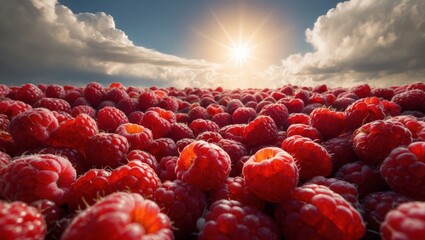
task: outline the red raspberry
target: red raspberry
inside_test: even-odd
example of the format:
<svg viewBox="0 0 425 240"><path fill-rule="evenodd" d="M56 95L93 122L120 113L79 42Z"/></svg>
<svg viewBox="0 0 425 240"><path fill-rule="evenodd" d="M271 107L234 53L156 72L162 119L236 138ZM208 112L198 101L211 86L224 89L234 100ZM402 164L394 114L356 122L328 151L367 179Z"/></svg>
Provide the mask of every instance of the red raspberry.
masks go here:
<svg viewBox="0 0 425 240"><path fill-rule="evenodd" d="M30 240L36 240L43 239L46 233L47 227L42 214L34 207L27 205L26 203L17 201L9 203L0 200L0 236L5 240L23 239Z"/></svg>
<svg viewBox="0 0 425 240"><path fill-rule="evenodd" d="M371 87L367 84L361 84L363 85L358 85L351 88L350 91L355 94L360 98L365 98L370 96L371 92Z"/></svg>
<svg viewBox="0 0 425 240"><path fill-rule="evenodd" d="M354 150L361 160L368 164L377 165L381 163L387 157L391 150L399 146L408 145L412 142L412 136L410 131L401 124L396 122L385 120L379 120L365 124L356 130L353 134L353 146Z"/></svg>
<svg viewBox="0 0 425 240"><path fill-rule="evenodd" d="M256 118L257 113L255 110L255 109L247 107L240 107L233 112L232 117L232 122L236 124L244 124L248 123L254 119Z"/></svg>
<svg viewBox="0 0 425 240"><path fill-rule="evenodd" d="M257 104L255 109L257 113L261 112L262 109L266 106L270 104L272 104L276 102L273 98L273 100L266 100L271 98L267 98L265 99L264 99L260 102Z"/></svg>
<svg viewBox="0 0 425 240"><path fill-rule="evenodd" d="M415 90L409 90L395 95L392 99L392 101L400 106L403 112L404 111L411 110L425 112L425 108L424 104L419 104L425 102L425 91L421 90L413 89Z"/></svg>
<svg viewBox="0 0 425 240"><path fill-rule="evenodd" d="M221 128L219 131L220 134L226 139L230 139L240 142L244 141L243 140L243 133L245 129L246 125L244 124L233 124Z"/></svg>
<svg viewBox="0 0 425 240"><path fill-rule="evenodd" d="M270 116L274 121L276 125L279 130L283 130L287 128L288 126L287 120L289 115L289 113L285 105L283 104L273 103L275 104L270 104L265 106L260 112L259 115L263 115Z"/></svg>
<svg viewBox="0 0 425 240"><path fill-rule="evenodd" d="M45 199L42 199L31 203L31 206L36 208L42 215L45 221L48 231L55 227L55 226L60 219L66 214L64 209L60 208L57 204L49 200Z"/></svg>
<svg viewBox="0 0 425 240"><path fill-rule="evenodd" d="M305 105L303 101L303 100L296 98L283 98L279 100L278 103L283 103L286 107L288 111L288 113L300 113L303 109Z"/></svg>
<svg viewBox="0 0 425 240"><path fill-rule="evenodd" d="M216 189L210 192L210 202L213 203L216 201L223 199L239 201L241 203L245 206L248 206L256 208L260 210L264 209L265 202L257 196L252 193L248 188L243 177L238 176L236 177L231 177L227 178L226 182L222 184Z"/></svg>
<svg viewBox="0 0 425 240"><path fill-rule="evenodd" d="M4 114L0 114L0 131L7 131L8 129L8 127L10 123L9 117L8 116Z"/></svg>
<svg viewBox="0 0 425 240"><path fill-rule="evenodd" d="M185 138L183 139L182 139L176 142L177 150L180 153L184 148L185 147L191 143L195 141L195 139L191 138Z"/></svg>
<svg viewBox="0 0 425 240"><path fill-rule="evenodd" d="M161 182L156 173L151 167L146 164L136 160L134 160L125 165L120 166L112 171L108 181L109 181L106 193L110 193L120 191L126 191L140 194L146 198L152 199L154 193L159 186L160 186Z"/></svg>
<svg viewBox="0 0 425 240"><path fill-rule="evenodd" d="M330 139L336 137L343 132L346 127L346 120L344 112L339 112L331 110L327 108L317 108L310 114L311 118L311 125L319 131L325 140Z"/></svg>
<svg viewBox="0 0 425 240"><path fill-rule="evenodd" d="M337 98L333 104L331 106L336 109L334 110L340 111L344 111L351 105L355 102L356 102L356 100L352 98L346 97L340 97L342 98Z"/></svg>
<svg viewBox="0 0 425 240"><path fill-rule="evenodd" d="M313 95L312 93L308 100L307 105L316 104L318 103L324 105L328 105L327 100L322 94L313 93Z"/></svg>
<svg viewBox="0 0 425 240"><path fill-rule="evenodd" d="M26 103L31 105L35 103L38 100L44 97L44 94L41 89L34 85L35 84L28 83L19 87L19 88L16 92L15 99Z"/></svg>
<svg viewBox="0 0 425 240"><path fill-rule="evenodd" d="M141 121L144 115L144 112L140 111L135 111L131 113L128 116L129 121L130 123L139 124L140 126L141 122Z"/></svg>
<svg viewBox="0 0 425 240"><path fill-rule="evenodd" d="M176 122L176 123L171 124L171 129L167 136L175 141L177 141L184 138L195 138L193 131L192 131L187 124L181 123Z"/></svg>
<svg viewBox="0 0 425 240"><path fill-rule="evenodd" d="M248 155L248 150L246 146L244 144L234 140L228 139L222 139L216 143L221 148L228 153L231 159L232 165L235 165L243 156ZM239 174L241 172L237 172L232 168L230 175L235 176Z"/></svg>
<svg viewBox="0 0 425 240"><path fill-rule="evenodd" d="M280 239L279 231L273 219L258 209L248 206L246 206L237 201L231 200L226 200L222 199L213 203L210 207L204 218L198 219L198 224L199 232L198 239L201 240L228 239L264 239L275 240Z"/></svg>
<svg viewBox="0 0 425 240"><path fill-rule="evenodd" d="M324 186L313 184L307 184L295 189L288 199L283 200L275 211L275 216L280 224L285 239L361 239L365 233L365 225L359 212L354 207L338 194Z"/></svg>
<svg viewBox="0 0 425 240"><path fill-rule="evenodd" d="M31 105L25 103L21 101L9 100L2 100L4 101L0 101L0 113L6 115L11 119L19 114L28 110L32 109Z"/></svg>
<svg viewBox="0 0 425 240"><path fill-rule="evenodd" d="M193 186L187 183L185 183L179 180L172 181L174 182L168 181L164 182L154 193L154 199L155 201L161 209L161 211L167 215L173 223L175 237L179 239L187 239L196 232L196 225L197 221L202 215L207 204L205 193Z"/></svg>
<svg viewBox="0 0 425 240"><path fill-rule="evenodd" d="M210 119L211 117L206 109L200 106L196 106L196 107L191 108L188 113L191 122L192 121L198 119Z"/></svg>
<svg viewBox="0 0 425 240"><path fill-rule="evenodd" d="M386 190L387 186L382 178L379 173L379 170L372 166L367 165L361 161L355 161L357 162L348 163L339 168L334 175L334 177L348 182L356 185L360 196L363 197L367 194L372 192L376 192Z"/></svg>
<svg viewBox="0 0 425 240"><path fill-rule="evenodd" d="M0 85L0 97L6 97L11 91L11 90L7 85L1 84Z"/></svg>
<svg viewBox="0 0 425 240"><path fill-rule="evenodd" d="M401 194L391 191L385 191L383 192L376 192L366 195L362 202L364 209L364 218L367 223L368 228L379 232L380 226L383 221L384 221L385 217L390 210L395 209L399 205L403 203L412 201L411 199Z"/></svg>
<svg viewBox="0 0 425 240"><path fill-rule="evenodd" d="M78 105L80 106L73 107L71 111L71 116L76 117L80 114L84 113L91 117L91 118L95 118L96 114L96 110L90 106L86 105Z"/></svg>
<svg viewBox="0 0 425 240"><path fill-rule="evenodd" d="M138 101L139 101L139 108L141 111L145 111L149 108L152 107L157 106L158 102L159 102L159 98L155 92L150 90L147 90L140 94Z"/></svg>
<svg viewBox="0 0 425 240"><path fill-rule="evenodd" d="M56 84L52 84L48 86L47 87L45 91L45 96L49 98L63 98L65 95L65 88L64 90L63 86Z"/></svg>
<svg viewBox="0 0 425 240"><path fill-rule="evenodd" d="M97 114L97 122L99 129L100 129L107 132L115 132L118 127L119 126L124 123L128 123L128 119L126 115L120 110L114 107L105 107L101 109L100 109Z"/></svg>
<svg viewBox="0 0 425 240"><path fill-rule="evenodd" d="M413 83L409 85L408 85L406 89L408 90L419 89L423 91L425 91L425 83L421 82L416 82L414 83Z"/></svg>
<svg viewBox="0 0 425 240"><path fill-rule="evenodd" d="M299 167L299 178L303 180L307 180L312 178L316 176L328 176L332 171L332 164L331 157L324 147L319 144L308 138L297 135L286 138L282 143L282 149L284 150L293 156L295 161Z"/></svg>
<svg viewBox="0 0 425 240"><path fill-rule="evenodd" d="M248 125L246 125L243 131L243 139L245 143L249 146L258 145L263 145L272 144L277 136L277 127L275 123L271 117L267 116L258 116L255 120L251 121Z"/></svg>
<svg viewBox="0 0 425 240"><path fill-rule="evenodd" d="M412 201L414 202L409 202L400 204L396 209L390 211L386 216L384 221L381 225L380 229L381 235L383 240L397 239L421 240L425 235L425 202Z"/></svg>
<svg viewBox="0 0 425 240"><path fill-rule="evenodd" d="M167 119L163 117L157 112L152 110L148 110L144 115L140 123L142 125L145 127L149 128L152 132L154 140L155 139L160 138L166 136L171 130L171 125L172 123L167 120Z"/></svg>
<svg viewBox="0 0 425 240"><path fill-rule="evenodd" d="M73 104L75 103L77 99L82 98L87 102L87 105L90 105L87 100L83 97L83 92L77 89L73 89L71 90L66 90L66 92L63 98L65 100L73 107L77 105Z"/></svg>
<svg viewBox="0 0 425 240"><path fill-rule="evenodd" d="M163 98L158 102L158 107L174 112L177 112L179 108L179 104L176 98L172 96L167 96Z"/></svg>
<svg viewBox="0 0 425 240"><path fill-rule="evenodd" d="M178 178L177 177L175 171L176 164L178 157L179 156L168 156L164 157L160 160L158 165L157 172L158 176L162 182L165 182L166 180L173 181Z"/></svg>
<svg viewBox="0 0 425 240"><path fill-rule="evenodd" d="M159 138L154 140L148 150L148 152L155 156L156 159L161 159L162 157L169 156L178 156L177 147L175 142L170 138Z"/></svg>
<svg viewBox="0 0 425 240"><path fill-rule="evenodd" d="M206 108L206 109L209 115L213 117L218 114L220 113L224 113L224 107L215 103L213 103L209 105Z"/></svg>
<svg viewBox="0 0 425 240"><path fill-rule="evenodd" d="M153 136L151 131L147 128L137 124L129 123L124 123L119 126L118 127L115 132L120 135L124 136L128 141L130 145L130 150L136 150L134 149L143 150L148 150L151 145L153 142Z"/></svg>
<svg viewBox="0 0 425 240"><path fill-rule="evenodd" d="M43 98L41 99L40 99L33 104L33 107L37 108L42 107L42 108L46 108L52 111L65 112L69 113L71 112L71 108L70 104L66 101L62 99L52 98Z"/></svg>
<svg viewBox="0 0 425 240"><path fill-rule="evenodd" d="M90 169L89 171L77 178L77 180L71 185L67 200L67 204L70 210L73 211L82 210L94 204L100 197L105 196L107 188L110 182L109 181L110 172L103 169Z"/></svg>
<svg viewBox="0 0 425 240"><path fill-rule="evenodd" d="M364 124L377 120L381 120L385 118L385 113L383 105L381 104L381 100L376 97L370 97L368 98L360 99L355 102L346 108L346 113L347 125L348 129L354 130Z"/></svg>
<svg viewBox="0 0 425 240"><path fill-rule="evenodd" d="M14 156L16 152L18 152L19 149L15 144L11 136L8 132L4 131L0 131L0 151L2 151L12 156Z"/></svg>
<svg viewBox="0 0 425 240"><path fill-rule="evenodd" d="M100 103L103 99L106 92L106 90L100 83L94 82L89 82L85 87L83 91L83 95L84 97L92 107L96 108Z"/></svg>
<svg viewBox="0 0 425 240"><path fill-rule="evenodd" d="M425 141L413 143L406 147L405 146L394 149L384 161L380 167L380 171L381 175L392 189L416 199L424 200L425 198Z"/></svg>
<svg viewBox="0 0 425 240"><path fill-rule="evenodd" d="M173 239L173 233L171 229L171 224L169 218L164 214L160 212L160 209L156 203L150 200L144 199L141 195L132 193L119 192L110 195L106 197L82 212L75 218L67 228L61 238L62 240L85 239L99 240L102 239L162 239L164 240Z"/></svg>
<svg viewBox="0 0 425 240"><path fill-rule="evenodd" d="M214 143L217 144L220 140L224 139L223 138L220 133L211 131L207 131L200 133L196 138L196 140L203 140L210 143Z"/></svg>
<svg viewBox="0 0 425 240"><path fill-rule="evenodd" d="M138 101L134 98L126 98L128 99L123 99L119 101L116 105L116 107L126 114L128 116L133 112L138 110Z"/></svg>
<svg viewBox="0 0 425 240"><path fill-rule="evenodd" d="M74 118L65 121L60 124L58 129L53 133L51 138L49 142L51 146L60 147L68 147L75 148L84 153L86 145L90 138L99 133L99 130L95 121L95 120L86 114L83 113Z"/></svg>
<svg viewBox="0 0 425 240"><path fill-rule="evenodd" d="M333 165L333 169L336 170L340 168L344 164L353 162L359 160L354 151L352 141L351 143L352 134L350 133L346 133L336 137L328 140L322 143L322 146L325 147L328 152L331 156Z"/></svg>
<svg viewBox="0 0 425 240"><path fill-rule="evenodd" d="M190 118L188 114L186 113L181 113L179 112L175 114L176 118L176 122L181 123L183 123L187 125L190 123Z"/></svg>
<svg viewBox="0 0 425 240"><path fill-rule="evenodd" d="M91 166L99 168L108 167L115 168L124 163L127 152L129 148L129 144L126 138L118 134L110 133L98 133L89 139L86 144L85 153L87 161L89 162Z"/></svg>
<svg viewBox="0 0 425 240"><path fill-rule="evenodd" d="M11 159L10 155L2 151L0 151L0 175L1 173L1 169L5 168L11 161Z"/></svg>
<svg viewBox="0 0 425 240"><path fill-rule="evenodd" d="M233 99L229 101L226 106L226 110L229 114L233 115L234 112L239 108L244 107L243 103L239 100L237 99Z"/></svg>
<svg viewBox="0 0 425 240"><path fill-rule="evenodd" d="M47 154L36 154L32 155L28 155L15 158L3 171L0 177L0 195L4 196L6 199L22 201L29 203L42 199L47 199L59 204L64 203L66 194L68 193L70 185L75 181L76 176L76 172L69 161L65 158L57 155Z"/></svg>
<svg viewBox="0 0 425 240"><path fill-rule="evenodd" d="M127 159L129 162L135 160L137 160L148 165L153 169L156 170L158 167L158 163L156 157L151 154L147 152L140 150L131 150L127 155Z"/></svg>
<svg viewBox="0 0 425 240"><path fill-rule="evenodd" d="M264 200L272 202L280 202L288 196L296 186L298 182L298 168L292 156L282 149L275 147L266 147L258 151L253 155L245 163L242 170L244 178L249 190Z"/></svg>
<svg viewBox="0 0 425 240"><path fill-rule="evenodd" d="M59 126L58 120L56 118L50 110L43 108L36 108L21 113L13 118L9 125L9 131L15 143L19 146L24 148L39 147L46 144L49 140L52 134Z"/></svg>
<svg viewBox="0 0 425 240"><path fill-rule="evenodd" d="M71 119L72 117L69 113L65 112L62 112L52 111L53 115L57 118L59 124L63 122L64 121Z"/></svg>
<svg viewBox="0 0 425 240"><path fill-rule="evenodd" d="M231 167L231 160L228 154L222 149L216 145L208 143L204 141L194 141L185 147L178 158L175 171L178 179L198 187L202 190L209 190L217 188L222 183L226 180L230 173Z"/></svg>
<svg viewBox="0 0 425 240"><path fill-rule="evenodd" d="M394 90L390 88L373 88L371 92L371 96L373 96L388 100L391 100L394 95Z"/></svg>
<svg viewBox="0 0 425 240"><path fill-rule="evenodd" d="M409 129L412 134L413 140L414 141L420 141L425 140L425 123L424 121L420 121L415 117L411 115L402 115L394 117L393 117L388 120L392 121L399 122Z"/></svg>
<svg viewBox="0 0 425 240"><path fill-rule="evenodd" d="M287 122L288 120L288 126L292 125L293 124L299 124L310 125L310 123L311 119L309 115L302 113L291 113L288 117Z"/></svg>
<svg viewBox="0 0 425 240"><path fill-rule="evenodd" d="M289 126L287 130L287 137L298 135L309 138L310 139L317 142L321 142L322 141L322 137L320 132L315 128L311 126L304 124L293 124Z"/></svg>
<svg viewBox="0 0 425 240"><path fill-rule="evenodd" d="M111 101L117 104L121 101L124 100L129 99L129 96L125 90L126 89L116 88L112 88L108 90L107 91L104 96L103 101Z"/></svg>
<svg viewBox="0 0 425 240"><path fill-rule="evenodd" d="M323 93L329 90L328 89L328 88L326 84L320 84L322 85L318 85L314 87L312 91L318 93Z"/></svg>
<svg viewBox="0 0 425 240"><path fill-rule="evenodd" d="M200 133L208 131L218 132L220 128L219 127L217 124L210 120L200 119L196 119L192 121L189 126L191 130L192 130L195 136L198 136Z"/></svg>
<svg viewBox="0 0 425 240"><path fill-rule="evenodd" d="M112 107L116 108L116 103L115 103L111 101L103 101L101 102L100 102L97 108L97 110L99 110L106 107Z"/></svg>

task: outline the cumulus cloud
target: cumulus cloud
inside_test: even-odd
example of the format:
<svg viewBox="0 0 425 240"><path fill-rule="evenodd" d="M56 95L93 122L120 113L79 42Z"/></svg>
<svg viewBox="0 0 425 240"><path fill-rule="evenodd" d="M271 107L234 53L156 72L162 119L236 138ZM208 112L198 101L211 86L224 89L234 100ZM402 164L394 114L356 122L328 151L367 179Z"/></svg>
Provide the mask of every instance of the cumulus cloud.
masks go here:
<svg viewBox="0 0 425 240"><path fill-rule="evenodd" d="M378 86L384 86L407 83L417 81L425 81L425 29L425 19L422 14L425 10L425 1L415 0L399 0L395 1L381 0L353 0L340 3L326 14L318 18L312 29L306 29L306 39L314 48L313 52L292 55L282 61L282 65L273 67L263 74L269 77L280 78L291 83L321 84L324 80L331 85L351 85L365 82Z"/></svg>

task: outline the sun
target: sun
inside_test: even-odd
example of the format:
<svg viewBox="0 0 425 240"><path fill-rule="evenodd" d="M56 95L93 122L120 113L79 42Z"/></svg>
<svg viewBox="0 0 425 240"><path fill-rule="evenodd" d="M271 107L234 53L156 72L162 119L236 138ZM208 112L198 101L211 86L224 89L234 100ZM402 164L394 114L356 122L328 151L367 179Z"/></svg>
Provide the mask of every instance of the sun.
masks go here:
<svg viewBox="0 0 425 240"><path fill-rule="evenodd" d="M250 55L250 50L249 46L246 45L248 44L240 44L236 45L233 45L231 49L230 50L230 55L231 59L239 65L243 65L244 64L248 61L251 56Z"/></svg>

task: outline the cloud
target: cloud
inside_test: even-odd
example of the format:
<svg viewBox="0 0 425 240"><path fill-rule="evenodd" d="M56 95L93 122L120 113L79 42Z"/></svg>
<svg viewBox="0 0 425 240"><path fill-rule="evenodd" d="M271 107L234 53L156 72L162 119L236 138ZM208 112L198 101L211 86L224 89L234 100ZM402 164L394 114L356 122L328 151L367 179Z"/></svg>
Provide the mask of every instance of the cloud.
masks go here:
<svg viewBox="0 0 425 240"><path fill-rule="evenodd" d="M422 14L425 10L425 1L412 0L389 1L385 0L353 0L340 3L326 14L318 18L314 25L313 29L306 29L306 40L314 47L314 51L304 54L294 54L283 60L282 65L270 68L267 77L279 77L290 83L321 84L325 81L331 85L352 85L365 82L378 86L385 86L425 80L425 28L425 19Z"/></svg>

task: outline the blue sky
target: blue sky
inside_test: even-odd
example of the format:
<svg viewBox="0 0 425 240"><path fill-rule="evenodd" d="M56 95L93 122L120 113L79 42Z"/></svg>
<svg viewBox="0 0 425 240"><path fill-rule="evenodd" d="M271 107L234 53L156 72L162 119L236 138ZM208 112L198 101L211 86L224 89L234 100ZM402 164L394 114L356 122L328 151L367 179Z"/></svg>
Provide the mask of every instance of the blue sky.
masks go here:
<svg viewBox="0 0 425 240"><path fill-rule="evenodd" d="M278 0L262 1L258 0L170 1L161 0L151 1L124 0L120 1L94 0L2 0L0 6L0 82L9 85L18 85L29 82L80 85L95 81L105 84L120 81L126 85L171 87L221 87L231 88L264 87L273 88L288 84L312 86L325 83L331 87L342 86L347 87L364 83L379 87L405 84L425 80L425 42L425 0L352 0L344 1L322 0L304 0L300 1Z"/></svg>

